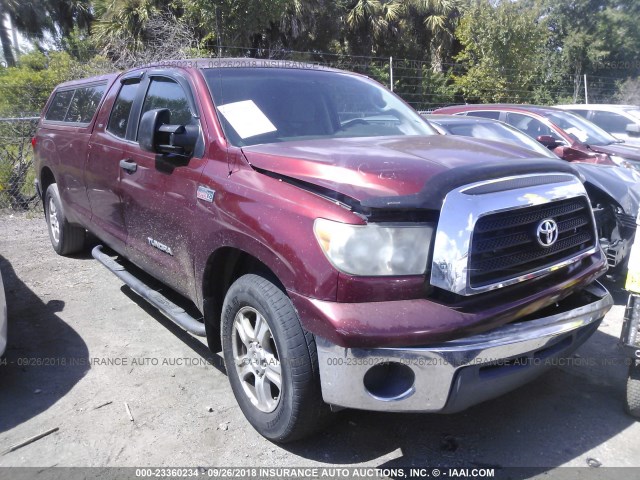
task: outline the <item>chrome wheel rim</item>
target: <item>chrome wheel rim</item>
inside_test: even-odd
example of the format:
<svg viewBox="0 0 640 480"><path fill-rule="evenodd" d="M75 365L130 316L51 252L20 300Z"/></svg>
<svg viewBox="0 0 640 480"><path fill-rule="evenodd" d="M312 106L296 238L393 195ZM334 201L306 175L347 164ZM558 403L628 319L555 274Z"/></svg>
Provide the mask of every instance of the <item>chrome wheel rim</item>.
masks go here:
<svg viewBox="0 0 640 480"><path fill-rule="evenodd" d="M50 198L48 207L49 219L49 225L52 236L56 245L59 241L60 231L60 227L57 214L57 209L53 198Z"/></svg>
<svg viewBox="0 0 640 480"><path fill-rule="evenodd" d="M281 366L275 342L270 328L264 316L252 307L246 306L238 311L234 319L232 329L232 351L235 369L244 392L254 406L259 410L266 413L274 412L279 403L281 395L282 375Z"/></svg>

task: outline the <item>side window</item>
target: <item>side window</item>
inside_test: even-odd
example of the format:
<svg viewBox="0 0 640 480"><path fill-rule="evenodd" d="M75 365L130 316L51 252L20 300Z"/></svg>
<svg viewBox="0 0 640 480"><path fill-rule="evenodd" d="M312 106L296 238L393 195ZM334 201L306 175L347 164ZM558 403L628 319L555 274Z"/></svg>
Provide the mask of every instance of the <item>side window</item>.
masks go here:
<svg viewBox="0 0 640 480"><path fill-rule="evenodd" d="M474 111L468 111L467 116L472 116L492 119L497 120L499 120L501 111L478 111L472 110Z"/></svg>
<svg viewBox="0 0 640 480"><path fill-rule="evenodd" d="M123 84L117 97L111 112L107 128L108 131L121 138L125 138L131 109L139 86L138 82L134 83Z"/></svg>
<svg viewBox="0 0 640 480"><path fill-rule="evenodd" d="M96 86L77 88L72 99L64 121L75 123L90 123L97 109L106 87L106 85L96 85Z"/></svg>
<svg viewBox="0 0 640 480"><path fill-rule="evenodd" d="M548 135L559 141L563 141L552 129L539 120L524 114L512 113L507 113L506 122L534 139L542 135Z"/></svg>
<svg viewBox="0 0 640 480"><path fill-rule="evenodd" d="M621 115L612 112L600 111L593 112L592 122L594 123L609 133L617 133L622 134L626 133L626 128L628 124L633 123L632 121Z"/></svg>
<svg viewBox="0 0 640 480"><path fill-rule="evenodd" d="M172 80L164 78L153 78L151 82L145 98L141 114L153 109L166 108L170 109L170 120L172 124L181 125L192 124L195 120L192 116L186 94L183 89L179 84Z"/></svg>
<svg viewBox="0 0 640 480"><path fill-rule="evenodd" d="M67 90L63 91L60 91L55 94L45 116L45 120L58 121L64 121L68 109L74 94L74 90Z"/></svg>
<svg viewBox="0 0 640 480"><path fill-rule="evenodd" d="M589 110L568 110L572 113L580 116L584 118L587 118L588 116Z"/></svg>

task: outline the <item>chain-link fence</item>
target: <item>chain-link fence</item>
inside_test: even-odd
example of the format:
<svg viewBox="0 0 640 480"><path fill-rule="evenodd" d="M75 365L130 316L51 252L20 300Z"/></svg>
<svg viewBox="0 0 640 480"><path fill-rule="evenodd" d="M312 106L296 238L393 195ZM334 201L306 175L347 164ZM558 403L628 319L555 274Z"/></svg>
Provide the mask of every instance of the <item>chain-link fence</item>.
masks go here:
<svg viewBox="0 0 640 480"><path fill-rule="evenodd" d="M34 185L33 152L31 141L35 133L38 117L20 117L16 118L0 118L0 210L10 209L15 210L27 210L35 206L38 202L37 196Z"/></svg>
<svg viewBox="0 0 640 480"><path fill-rule="evenodd" d="M312 63L362 73L378 81L392 90L418 111L429 112L441 106L464 103L464 99L453 84L452 75L461 74L459 64L434 64L420 60L385 57L357 56L322 52L302 52L279 50L261 50L231 47L220 47L219 54L223 57L238 57L286 60ZM39 203L34 189L33 153L31 143L37 122L36 112L40 112L54 85L46 86L33 84L23 85L4 83L0 77L0 94L5 100L0 113L0 127L0 210L23 210L35 207ZM589 84L589 98L606 103L610 100L616 82L616 78L594 77ZM555 88L554 95L559 98L575 97L578 102L583 102L584 86L577 90L572 79L567 77L565 82ZM93 75L97 72L90 69L84 73L81 69L69 73L73 78ZM522 103L521 94L514 90L513 97L507 98L515 103ZM105 60L109 65L100 66L106 71L116 71L118 66ZM129 66L146 64L145 57L136 62L131 61ZM175 59L193 56L193 52L184 52ZM545 80L539 79L541 86ZM529 103L535 99L527 99Z"/></svg>

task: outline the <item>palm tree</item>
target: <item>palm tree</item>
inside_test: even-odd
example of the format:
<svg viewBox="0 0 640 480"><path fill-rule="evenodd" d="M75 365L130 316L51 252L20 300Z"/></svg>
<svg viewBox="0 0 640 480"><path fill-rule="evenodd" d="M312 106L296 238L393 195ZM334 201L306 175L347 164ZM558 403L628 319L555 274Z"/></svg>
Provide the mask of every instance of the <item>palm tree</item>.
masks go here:
<svg viewBox="0 0 640 480"><path fill-rule="evenodd" d="M27 2L19 0L0 0L0 18L5 19L8 15L14 28L22 35L33 42L38 46L46 33L50 34L52 38L58 39L62 45L76 27L88 31L92 16L90 5L90 0L32 0ZM9 66L15 66L15 57L9 35L4 22L0 22L0 41L5 59Z"/></svg>
<svg viewBox="0 0 640 480"><path fill-rule="evenodd" d="M432 63L434 70L442 70L442 62L444 61L446 52L450 51L453 43L454 35L454 30L460 16L460 10L463 4L462 0L407 0L407 8L413 10L420 18L430 37L429 46Z"/></svg>
<svg viewBox="0 0 640 480"><path fill-rule="evenodd" d="M5 24L6 19L5 6L2 1L0 3L0 42L2 46L3 54L7 66L13 67L16 63L8 30Z"/></svg>
<svg viewBox="0 0 640 480"><path fill-rule="evenodd" d="M45 0L45 8L53 23L57 27L62 38L68 38L75 28L83 30L89 31L93 17L90 0Z"/></svg>
<svg viewBox="0 0 640 480"><path fill-rule="evenodd" d="M0 0L0 42L2 46L3 53L8 66L15 66L16 62L13 48L18 46L12 45L8 30L4 22L8 16L11 21L13 28L17 29L22 35L37 42L40 40L46 31L51 31L52 25L45 12L41 0L35 0L31 2L22 2L19 0Z"/></svg>
<svg viewBox="0 0 640 480"><path fill-rule="evenodd" d="M358 0L348 11L346 18L346 25L351 32L362 42L365 50L363 53L372 54L374 49L374 41L378 40L387 34L395 32L395 22L398 21L403 10L403 2L400 0Z"/></svg>
<svg viewBox="0 0 640 480"><path fill-rule="evenodd" d="M107 46L111 43L126 39L131 42L129 47L134 51L139 50L143 45L144 28L149 19L160 12L158 1L150 0L95 0L94 5L96 21L93 25L93 33L98 44Z"/></svg>

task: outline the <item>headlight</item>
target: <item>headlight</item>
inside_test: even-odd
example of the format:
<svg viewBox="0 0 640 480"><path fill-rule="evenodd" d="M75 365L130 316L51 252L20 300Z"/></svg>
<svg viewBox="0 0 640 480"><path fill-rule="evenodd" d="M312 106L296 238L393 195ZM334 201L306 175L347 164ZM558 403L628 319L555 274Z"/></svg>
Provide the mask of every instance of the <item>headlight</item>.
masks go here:
<svg viewBox="0 0 640 480"><path fill-rule="evenodd" d="M434 226L425 224L406 226L382 226L374 224L364 225L351 225L319 218L314 222L314 232L322 250L335 268L350 275L367 276L385 276L416 275L423 274L426 270L433 230Z"/></svg>

